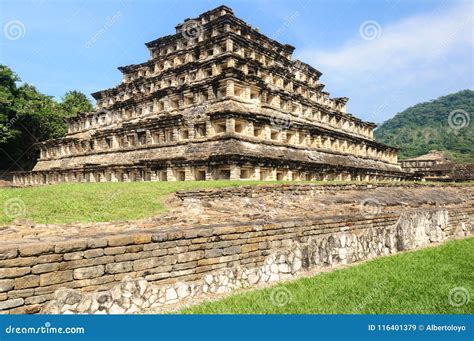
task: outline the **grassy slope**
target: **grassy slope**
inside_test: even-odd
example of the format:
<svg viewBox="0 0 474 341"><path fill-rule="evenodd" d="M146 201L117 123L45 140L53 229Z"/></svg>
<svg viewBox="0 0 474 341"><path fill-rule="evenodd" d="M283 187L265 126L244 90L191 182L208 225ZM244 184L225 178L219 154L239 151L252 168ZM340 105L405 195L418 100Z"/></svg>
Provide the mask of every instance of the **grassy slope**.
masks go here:
<svg viewBox="0 0 474 341"><path fill-rule="evenodd" d="M162 182L98 183L64 184L25 188L0 188L0 225L11 222L13 218L6 215L4 211L7 200L20 198L24 203L25 213L22 217L37 223L60 223L109 221L131 219L137 219L157 214L165 210L164 203L166 196L179 190L202 188L213 188L254 184L260 182L224 181L201 181L197 182L189 181L185 182Z"/></svg>
<svg viewBox="0 0 474 341"><path fill-rule="evenodd" d="M238 294L218 301L205 303L182 311L186 313L196 313L281 314L427 314L461 314L474 313L474 265L473 261L474 251L474 238L464 240L452 241L440 246L378 259L348 268L318 275L314 277L302 279L265 289ZM448 297L450 290L456 287L464 287L470 292L471 302L458 308L449 304ZM280 307L272 304L271 295L273 290L281 290L285 288L290 292L291 300L289 304Z"/></svg>

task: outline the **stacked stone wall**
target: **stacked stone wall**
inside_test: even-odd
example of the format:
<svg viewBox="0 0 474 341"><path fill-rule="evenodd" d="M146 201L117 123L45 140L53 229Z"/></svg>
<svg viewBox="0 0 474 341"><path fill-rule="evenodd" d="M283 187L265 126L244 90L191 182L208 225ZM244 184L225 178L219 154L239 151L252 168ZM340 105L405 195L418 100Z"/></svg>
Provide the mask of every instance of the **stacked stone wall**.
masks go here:
<svg viewBox="0 0 474 341"><path fill-rule="evenodd" d="M471 206L449 208L418 209L402 212L385 213L371 218L360 216L339 216L300 220L296 218L270 222L227 224L189 228L150 229L145 232L124 233L116 235L99 235L83 239L77 238L59 242L42 242L0 246L0 313L11 313L63 312L76 313L131 313L148 309L161 310L172 304L185 302L211 294L225 293L236 289L268 284L295 277L304 271L352 263L394 253L423 247L457 237L472 235L474 210Z"/></svg>

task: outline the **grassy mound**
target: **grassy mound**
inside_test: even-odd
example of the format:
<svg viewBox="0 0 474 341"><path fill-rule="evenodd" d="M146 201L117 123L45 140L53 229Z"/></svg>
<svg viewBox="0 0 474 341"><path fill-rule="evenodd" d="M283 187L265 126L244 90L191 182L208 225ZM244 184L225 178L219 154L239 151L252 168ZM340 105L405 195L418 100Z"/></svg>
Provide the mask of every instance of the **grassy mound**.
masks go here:
<svg viewBox="0 0 474 341"><path fill-rule="evenodd" d="M76 183L20 188L0 188L0 225L8 224L16 219L26 219L35 223L59 224L81 222L101 222L138 219L156 215L165 211L165 198L176 191L186 190L240 186L261 184L266 185L282 183L296 184L311 183L304 181L299 182L277 181L238 181L221 180L219 181L186 181L164 182L90 183ZM351 182L332 181L312 182L319 185L347 185ZM397 186L401 184L394 182L378 182L382 184ZM452 186L464 186L463 182L449 185ZM441 183L433 183L438 186L445 186ZM352 182L359 185L364 183Z"/></svg>
<svg viewBox="0 0 474 341"><path fill-rule="evenodd" d="M37 223L62 223L85 222L99 222L134 219L138 219L158 214L165 210L164 203L167 196L174 192L181 190L228 187L256 184L261 182L223 181L187 181L183 182L141 182L119 183L89 183L67 184L22 188L6 188L0 189L0 224L6 224L17 218L27 219Z"/></svg>

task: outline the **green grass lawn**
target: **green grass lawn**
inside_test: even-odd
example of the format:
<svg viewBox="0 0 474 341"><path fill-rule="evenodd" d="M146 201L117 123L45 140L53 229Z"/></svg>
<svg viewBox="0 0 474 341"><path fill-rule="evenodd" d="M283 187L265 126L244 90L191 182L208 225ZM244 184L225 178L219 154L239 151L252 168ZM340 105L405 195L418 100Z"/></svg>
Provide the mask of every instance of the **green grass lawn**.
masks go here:
<svg viewBox="0 0 474 341"><path fill-rule="evenodd" d="M440 246L378 259L361 264L308 278L301 279L264 289L251 291L233 295L218 301L209 302L184 310L183 313L213 314L470 314L474 313L474 238L464 240L452 241ZM453 303L461 303L466 291L471 294L469 303L456 307L449 303L449 292L455 288L465 288L456 290L459 296L454 295ZM276 305L272 302L283 305Z"/></svg>
<svg viewBox="0 0 474 341"><path fill-rule="evenodd" d="M247 185L262 183L255 181L188 181L184 182L141 182L119 183L89 183L67 184L21 188L6 188L0 189L0 225L13 221L15 217L11 213L7 215L6 208L8 201L14 200L22 205L20 218L27 219L37 223L100 222L142 218L160 213L165 210L164 202L167 196L174 192L181 190L212 188Z"/></svg>

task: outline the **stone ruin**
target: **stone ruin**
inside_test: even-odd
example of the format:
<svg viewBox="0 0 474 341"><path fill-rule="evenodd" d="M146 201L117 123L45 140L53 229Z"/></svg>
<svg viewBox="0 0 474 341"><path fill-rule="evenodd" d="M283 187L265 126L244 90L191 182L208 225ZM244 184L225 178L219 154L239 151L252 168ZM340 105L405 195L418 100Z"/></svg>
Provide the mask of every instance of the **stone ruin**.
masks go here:
<svg viewBox="0 0 474 341"><path fill-rule="evenodd" d="M291 58L295 48L269 38L236 17L231 9L224 5L176 25L176 33L146 43L151 58L143 63L119 67L123 75L123 82L115 87L91 94L97 101L95 112L80 113L68 121L68 134L64 137L39 143L40 157L32 172L17 172L13 177L16 184L29 185L65 182L170 181L231 179L274 180L351 180L355 181L390 180L403 180L410 176L397 165L397 149L377 142L372 138L375 124L363 121L346 112L347 97L331 98L320 81L321 72L307 64Z"/></svg>
<svg viewBox="0 0 474 341"><path fill-rule="evenodd" d="M170 311L241 290L270 285L370 259L439 244L451 239L471 237L474 231L474 186L399 184L392 183L328 185L290 183L180 192L170 200L170 213L137 221L57 225L45 224L4 226L0 235L0 314L63 313L140 313Z"/></svg>

